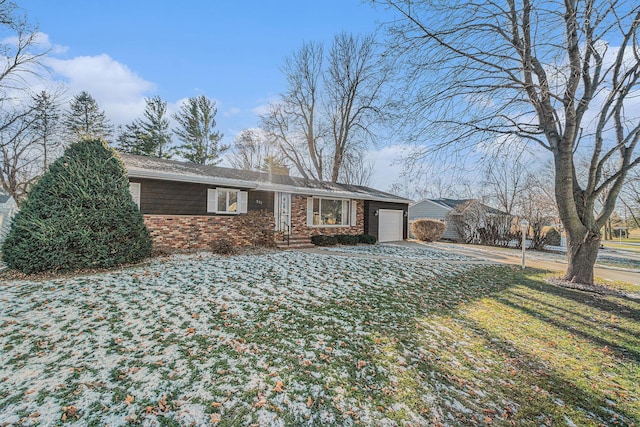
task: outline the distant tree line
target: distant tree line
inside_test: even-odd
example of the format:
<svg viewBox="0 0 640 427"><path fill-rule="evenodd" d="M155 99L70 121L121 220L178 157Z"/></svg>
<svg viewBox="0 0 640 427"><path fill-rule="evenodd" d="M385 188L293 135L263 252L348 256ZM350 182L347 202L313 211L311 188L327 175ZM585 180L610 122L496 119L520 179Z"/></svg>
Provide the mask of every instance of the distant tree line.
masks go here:
<svg viewBox="0 0 640 427"><path fill-rule="evenodd" d="M72 98L66 109L61 102L62 92L43 91L27 99L27 104L16 108L10 115L4 110L2 114L4 121L0 136L0 161L1 165L0 182L4 191L13 196L19 203L24 197L27 190L69 143L86 139L102 139L109 142L120 152L165 158L177 156L197 164L216 164L220 162L220 155L229 147L219 143L223 135L215 129L217 109L214 102L203 96L189 98L177 113L172 116L177 125L171 130L167 110L167 102L157 96L146 99L146 106L143 116L116 130L94 98L85 90ZM174 145L173 136L179 143Z"/></svg>
<svg viewBox="0 0 640 427"><path fill-rule="evenodd" d="M162 158L177 158L198 164L218 165L224 154L233 167L279 174L293 173L306 178L366 185L372 175L372 165L366 161L365 153L377 139L377 132L386 115L383 88L389 78L389 69L383 65L373 37L343 33L336 35L329 49L316 42L305 43L285 61L282 69L287 81L287 88L260 118L259 127L242 130L236 136L232 147L222 143L223 134L216 128L217 107L215 102L203 95L188 98L175 114L170 115L167 102L158 96L146 98L144 113L127 124L114 126L91 94L85 90L69 98L61 88L32 93L29 79L45 77L48 71L40 60L50 52L37 44L38 28L31 24L25 13L12 1L0 0L1 27L16 36L0 42L6 61L0 77L0 188L21 203L30 187L71 142L88 139L103 139L120 152Z"/></svg>

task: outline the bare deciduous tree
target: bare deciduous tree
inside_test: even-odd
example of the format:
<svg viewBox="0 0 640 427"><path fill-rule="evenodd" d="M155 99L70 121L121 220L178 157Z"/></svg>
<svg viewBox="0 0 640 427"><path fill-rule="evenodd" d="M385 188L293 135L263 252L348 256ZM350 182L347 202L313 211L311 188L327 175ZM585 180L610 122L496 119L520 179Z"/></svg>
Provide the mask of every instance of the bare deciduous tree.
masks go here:
<svg viewBox="0 0 640 427"><path fill-rule="evenodd" d="M517 197L515 209L518 216L527 220L529 224L529 228L531 232L531 249L543 249L547 242L546 235L543 229L548 226L555 226L557 222L558 213L554 198L554 192L552 186L549 181L545 181L538 171L538 173L526 173L522 181L521 189Z"/></svg>
<svg viewBox="0 0 640 427"><path fill-rule="evenodd" d="M519 196L523 192L526 176L526 168L516 159L512 159L507 156L495 159L488 164L485 173L486 175L484 184L489 193L490 197L495 200L497 207L510 215L513 215Z"/></svg>
<svg viewBox="0 0 640 427"><path fill-rule="evenodd" d="M31 126L39 123L34 116L38 102L29 103L29 77L37 76L45 71L40 61L49 51L38 42L40 34L35 26L30 23L26 14L12 1L0 0L0 27L5 35L0 43L0 184L3 190L13 196L19 204L28 187L42 171L41 154L39 148L48 147L48 144L40 145L43 139L38 139L31 130Z"/></svg>
<svg viewBox="0 0 640 427"><path fill-rule="evenodd" d="M281 95L281 100L277 103L270 105L268 113L262 116L262 125L282 153L303 177L323 180L324 174L324 157L323 135L321 130L323 126L320 121L323 50L323 45L319 43L307 42L290 57L286 59L282 69L287 79L287 91Z"/></svg>
<svg viewBox="0 0 640 427"><path fill-rule="evenodd" d="M375 139L374 127L383 117L382 97L381 92L388 75L387 69L380 65L372 36L361 37L342 33L335 37L326 59L323 45L316 43L306 43L285 62L283 70L287 78L287 90L281 97L280 102L270 105L270 111L262 117L262 124L274 143L302 177L333 181L344 180L366 181L367 168L358 161L362 159L360 155Z"/></svg>
<svg viewBox="0 0 640 427"><path fill-rule="evenodd" d="M0 0L0 27L11 35L0 42L0 56L2 60L0 67L0 103L7 101L14 95L28 88L26 77L38 74L43 71L41 60L50 50L43 49L39 42L39 35L38 28L29 21L26 13L19 8L14 1Z"/></svg>
<svg viewBox="0 0 640 427"><path fill-rule="evenodd" d="M364 186L368 186L371 180L373 174L374 168L373 162L366 160L364 154L359 151L352 150L343 153L341 161L343 165L340 171L339 177L337 181L350 184Z"/></svg>
<svg viewBox="0 0 640 427"><path fill-rule="evenodd" d="M18 120L14 120L9 124L3 124L3 129L0 133L0 184L5 192L13 197L19 205L24 197L29 186L39 177L38 169L39 171L37 147L33 140L29 136L29 129L30 123L29 114L23 114Z"/></svg>
<svg viewBox="0 0 640 427"><path fill-rule="evenodd" d="M640 172L636 169L629 174L623 193L622 202L630 216L630 219L635 226L636 227L640 228Z"/></svg>
<svg viewBox="0 0 640 427"><path fill-rule="evenodd" d="M356 168L349 172L356 172L360 169L357 162L361 157L354 154L363 152L375 138L374 126L382 117L381 90L387 79L387 70L379 64L375 50L375 41L373 36L357 37L350 34L342 33L336 36L330 51L328 72L324 76L326 91L326 113L330 128L332 158L330 180L336 183L344 169ZM359 174L353 174L356 178Z"/></svg>
<svg viewBox="0 0 640 427"><path fill-rule="evenodd" d="M24 107L20 114L16 113L18 118L5 125L0 133L0 185L4 191L13 196L16 202L20 205L29 187L43 172L62 144L59 138L60 106L57 95L43 91L32 99L30 104Z"/></svg>
<svg viewBox="0 0 640 427"><path fill-rule="evenodd" d="M274 159L276 163L282 163L281 155L277 155L275 148L268 140L267 136L263 130L259 128L251 128L240 131L235 138L232 148L227 156L228 160L234 168L258 171L264 169L265 163L270 159Z"/></svg>
<svg viewBox="0 0 640 427"><path fill-rule="evenodd" d="M593 284L593 269L600 244L600 230L615 208L615 203L628 171L640 162L634 151L640 139L640 111L637 106L640 72L640 49L638 45L640 6L634 1L609 2L596 0L555 2L527 0L441 2L437 0L387 0L382 2L397 14L397 19L390 23L390 53L407 66L404 106L405 125L412 125L414 140L423 141L427 137L432 141L421 154L427 154L435 149L459 150L489 143L507 143L514 139L532 142L553 154L554 168L555 196L560 216L568 235L568 267L564 279ZM576 151L590 152L586 183L580 183L578 167L574 159ZM603 165L616 158L616 172L608 178L603 177ZM609 192L600 211L596 209L597 199L607 187Z"/></svg>

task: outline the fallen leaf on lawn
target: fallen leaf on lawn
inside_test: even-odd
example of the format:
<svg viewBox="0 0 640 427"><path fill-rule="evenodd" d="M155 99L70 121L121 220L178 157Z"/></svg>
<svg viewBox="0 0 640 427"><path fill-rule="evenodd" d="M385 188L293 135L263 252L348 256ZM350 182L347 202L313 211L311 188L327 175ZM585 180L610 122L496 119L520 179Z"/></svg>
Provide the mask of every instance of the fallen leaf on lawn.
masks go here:
<svg viewBox="0 0 640 427"><path fill-rule="evenodd" d="M127 395L125 399L125 401L128 405L133 403L135 399L133 396L129 395Z"/></svg>
<svg viewBox="0 0 640 427"><path fill-rule="evenodd" d="M361 360L357 362L357 369L359 370L363 368L365 365L366 367L366 362Z"/></svg>
<svg viewBox="0 0 640 427"><path fill-rule="evenodd" d="M77 416L78 412L78 408L72 405L71 406L67 406L63 407L62 408L63 413L61 419L62 421L66 421L69 418Z"/></svg>
<svg viewBox="0 0 640 427"><path fill-rule="evenodd" d="M158 407L161 412L166 412L166 411L171 409L170 406L168 406L166 398L166 396L163 396L158 402Z"/></svg>
<svg viewBox="0 0 640 427"><path fill-rule="evenodd" d="M212 402L211 405L213 407L221 407L222 405L222 403L218 402Z"/></svg>
<svg viewBox="0 0 640 427"><path fill-rule="evenodd" d="M311 397L309 396L307 400L306 404L308 408L311 408L312 404L313 406L313 401Z"/></svg>
<svg viewBox="0 0 640 427"><path fill-rule="evenodd" d="M211 414L210 418L210 422L213 423L219 423L221 420L221 418L219 414Z"/></svg>
<svg viewBox="0 0 640 427"><path fill-rule="evenodd" d="M279 393L285 391L283 390L284 384L281 382L283 381L277 381L275 388L274 386L274 391Z"/></svg>

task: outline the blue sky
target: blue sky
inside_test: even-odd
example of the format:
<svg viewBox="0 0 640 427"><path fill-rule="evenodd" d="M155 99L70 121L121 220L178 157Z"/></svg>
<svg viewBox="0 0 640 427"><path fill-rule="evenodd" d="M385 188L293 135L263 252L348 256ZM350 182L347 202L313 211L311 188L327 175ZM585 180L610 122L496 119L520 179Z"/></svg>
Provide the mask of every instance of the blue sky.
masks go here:
<svg viewBox="0 0 640 427"><path fill-rule="evenodd" d="M376 31L378 21L385 20L384 12L358 0L292 1L196 1L172 2L143 0L133 1L117 0L113 1L21 0L19 4L37 24L54 50L48 64L53 71L52 81L64 81L69 95L85 90L89 91L115 124L129 123L144 110L144 98L158 95L169 103L169 111L175 111L180 101L188 97L203 94L218 102L218 127L225 135L225 142L230 143L237 131L258 125L257 113L285 89L285 79L279 70L284 58L300 47L303 41L322 41L329 44L336 33L345 31L362 34ZM388 167L394 152L381 147L371 154L378 168L385 168L371 184L385 190L391 184L399 167Z"/></svg>

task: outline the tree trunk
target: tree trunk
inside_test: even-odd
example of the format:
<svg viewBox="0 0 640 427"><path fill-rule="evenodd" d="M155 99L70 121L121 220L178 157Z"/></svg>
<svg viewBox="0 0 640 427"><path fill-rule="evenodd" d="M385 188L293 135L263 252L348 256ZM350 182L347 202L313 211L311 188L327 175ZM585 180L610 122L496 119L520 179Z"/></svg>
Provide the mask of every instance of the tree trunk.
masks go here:
<svg viewBox="0 0 640 427"><path fill-rule="evenodd" d="M567 232L567 242L568 266L564 279L577 283L590 284L594 284L594 267L600 245L600 233L589 230L582 236L572 236Z"/></svg>

